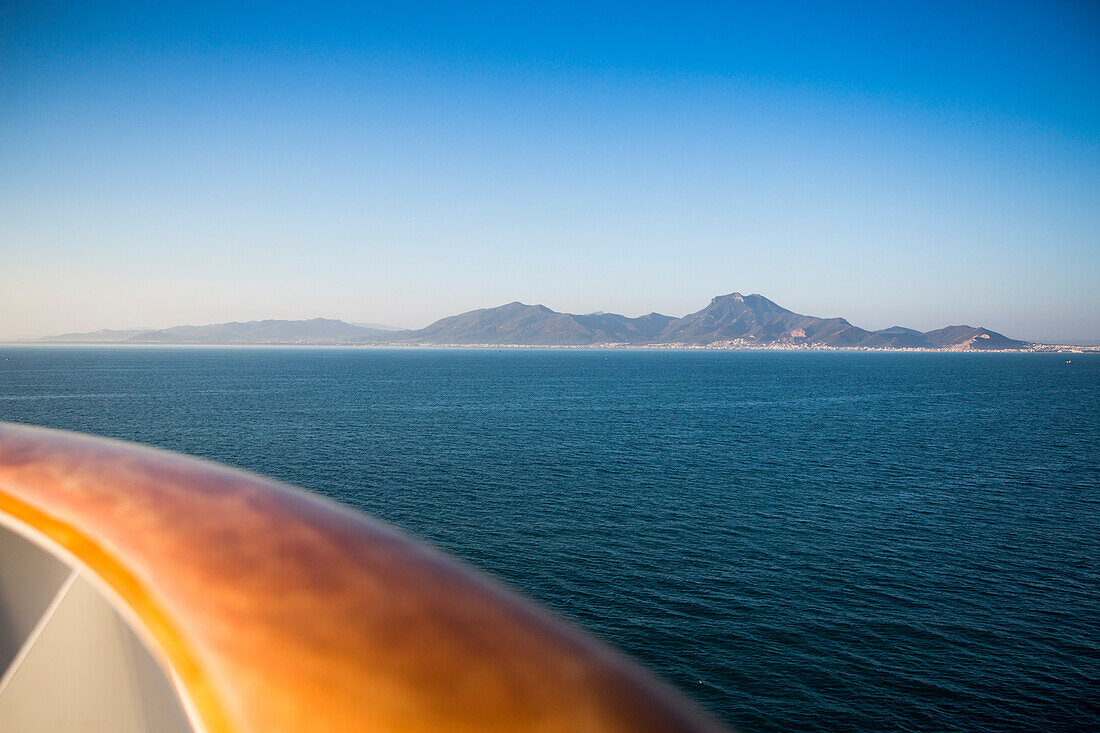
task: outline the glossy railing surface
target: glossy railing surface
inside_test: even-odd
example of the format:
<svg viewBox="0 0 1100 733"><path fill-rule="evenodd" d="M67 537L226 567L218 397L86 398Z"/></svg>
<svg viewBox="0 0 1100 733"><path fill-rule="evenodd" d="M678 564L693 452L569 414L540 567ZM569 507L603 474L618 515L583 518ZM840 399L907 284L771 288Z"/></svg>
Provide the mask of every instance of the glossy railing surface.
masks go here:
<svg viewBox="0 0 1100 733"><path fill-rule="evenodd" d="M293 487L196 459L109 440L0 423L0 514L4 524L62 562L73 600L55 599L55 605L89 603L83 583L102 596L128 625L179 698L180 709L193 729L213 733L236 731L698 731L722 728L666 685L615 652L458 561L370 518Z"/></svg>

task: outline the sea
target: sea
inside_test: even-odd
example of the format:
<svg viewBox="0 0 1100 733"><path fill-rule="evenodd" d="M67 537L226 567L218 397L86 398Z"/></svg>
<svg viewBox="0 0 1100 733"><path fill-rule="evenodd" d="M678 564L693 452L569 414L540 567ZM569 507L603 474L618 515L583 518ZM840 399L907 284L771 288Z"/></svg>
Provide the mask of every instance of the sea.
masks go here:
<svg viewBox="0 0 1100 733"><path fill-rule="evenodd" d="M502 349L87 347L0 347L0 420L92 433L193 454L291 482L392 523L477 566L640 661L732 726L743 731L1100 731L1100 355L1034 354Z"/></svg>

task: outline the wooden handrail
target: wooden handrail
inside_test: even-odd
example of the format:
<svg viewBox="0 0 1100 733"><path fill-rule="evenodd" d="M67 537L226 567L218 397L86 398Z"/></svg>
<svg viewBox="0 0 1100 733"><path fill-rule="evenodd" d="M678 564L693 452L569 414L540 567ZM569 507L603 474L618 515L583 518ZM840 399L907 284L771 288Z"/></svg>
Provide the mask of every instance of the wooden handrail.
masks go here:
<svg viewBox="0 0 1100 733"><path fill-rule="evenodd" d="M0 423L0 511L78 562L110 589L141 629L161 664L171 670L200 726L210 733L304 731L696 731L723 729L672 689L605 646L454 559L368 517L296 488L197 459L110 440Z"/></svg>

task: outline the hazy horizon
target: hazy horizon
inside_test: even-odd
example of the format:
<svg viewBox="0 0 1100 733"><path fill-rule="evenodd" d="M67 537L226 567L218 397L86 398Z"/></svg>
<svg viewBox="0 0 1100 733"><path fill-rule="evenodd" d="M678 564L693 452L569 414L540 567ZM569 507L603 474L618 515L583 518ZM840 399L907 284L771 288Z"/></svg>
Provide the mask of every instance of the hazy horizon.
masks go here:
<svg viewBox="0 0 1100 733"><path fill-rule="evenodd" d="M397 8L292 4L63 4L15 2L0 8L0 340L119 328L322 317L417 328L444 316L519 300L565 312L685 315L728 291L757 292L798 313L843 317L867 330L902 325L924 331L963 322L1034 342L1099 342L1100 329L1100 7L1076 2L998 5L934 3L749 6L694 3L568 4L537 7L409 2Z"/></svg>
<svg viewBox="0 0 1100 733"><path fill-rule="evenodd" d="M385 330L417 330L449 316L460 315L457 313L450 313L439 316L426 323L409 326L403 326L387 323L357 321L337 316L309 316L302 318L274 318L230 319L226 321L203 323L175 323L164 326L134 325L118 326L109 326L86 331L44 334L24 334L20 336L29 341L72 333L92 333L102 330L127 331L152 331L170 328L177 326L195 326L216 325L237 322L249 322L269 320L303 321L317 318L337 320L354 325ZM1090 346L1100 345L1100 338L1092 339L1085 338L1060 341L1036 339L1030 341L1038 343ZM965 324L959 323L946 323L935 326L931 329L919 329L925 331L949 326L966 325L989 327L984 324ZM619 314L631 317L644 316L658 311L647 311L639 313ZM525 303L525 305L544 306L559 312L568 312L540 303ZM19 341L20 337L5 339L0 339L0 343L6 342L11 343ZM493 306L482 306L469 310L489 309L506 304L497 304ZM677 314L663 313L678 318L688 315L692 312ZM909 327L905 324L898 323L880 328L895 326ZM599 310L588 313L611 313L612 311ZM801 315L822 316L815 312ZM822 317L832 317L841 314L830 314ZM853 323L856 327L863 327L863 324ZM1003 334L1013 339L1013 334Z"/></svg>

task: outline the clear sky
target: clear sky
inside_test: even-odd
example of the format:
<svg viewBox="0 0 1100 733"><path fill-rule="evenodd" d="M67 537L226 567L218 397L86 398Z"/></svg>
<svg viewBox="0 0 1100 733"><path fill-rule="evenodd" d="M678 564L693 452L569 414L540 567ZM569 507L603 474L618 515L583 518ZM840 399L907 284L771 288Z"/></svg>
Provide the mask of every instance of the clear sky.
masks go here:
<svg viewBox="0 0 1100 733"><path fill-rule="evenodd" d="M33 2L0 2L0 338L84 330L320 316L415 327L460 311L518 300L566 311L685 314L730 291L759 292L800 313L846 317L861 327L979 325L1034 340L1100 340L1100 2L807 2L349 3L345 5L212 2Z"/></svg>

